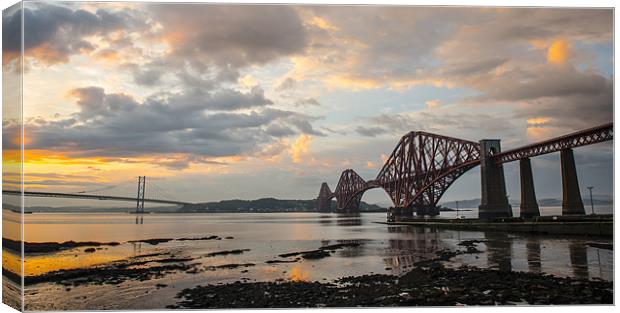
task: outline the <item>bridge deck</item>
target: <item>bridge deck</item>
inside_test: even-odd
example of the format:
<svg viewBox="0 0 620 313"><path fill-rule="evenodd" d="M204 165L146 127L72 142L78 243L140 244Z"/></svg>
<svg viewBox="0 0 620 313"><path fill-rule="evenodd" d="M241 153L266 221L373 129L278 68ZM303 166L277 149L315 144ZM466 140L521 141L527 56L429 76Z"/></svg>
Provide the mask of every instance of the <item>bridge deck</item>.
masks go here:
<svg viewBox="0 0 620 313"><path fill-rule="evenodd" d="M108 200L111 201L127 201L134 202L138 200L136 198L128 197L106 196L83 194L60 193L46 192L41 192L25 191L23 196L34 197L61 198L76 199ZM188 205L192 203L177 201L161 199L151 199L145 198L143 202L156 203L166 204L183 205ZM12 195L19 196L22 194L20 191L10 190L3 190L2 193L4 195Z"/></svg>

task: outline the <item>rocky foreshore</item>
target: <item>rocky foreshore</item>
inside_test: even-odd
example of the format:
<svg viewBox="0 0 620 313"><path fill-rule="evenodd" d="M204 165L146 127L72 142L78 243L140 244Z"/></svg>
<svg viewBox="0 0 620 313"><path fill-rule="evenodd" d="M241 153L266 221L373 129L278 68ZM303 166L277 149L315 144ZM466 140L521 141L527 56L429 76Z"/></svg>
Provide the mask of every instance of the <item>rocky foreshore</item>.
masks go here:
<svg viewBox="0 0 620 313"><path fill-rule="evenodd" d="M177 309L261 308L347 307L424 306L493 305L591 304L613 304L613 282L562 278L549 275L518 272L504 272L497 270L463 267L455 269L446 268L438 261L433 261L422 267L417 267L402 276L384 275L368 275L344 278L330 283L314 282L292 282L288 281L247 283L239 282L222 285L206 285L184 290L177 295L181 300L175 305L167 307Z"/></svg>
<svg viewBox="0 0 620 313"><path fill-rule="evenodd" d="M421 260L412 264L410 271L400 276L380 274L345 277L331 281L293 281L280 278L275 281L251 282L243 277L234 283L201 285L183 290L177 294L177 299L167 308L198 309L223 308L271 308L416 306L579 304L613 304L613 282L559 277L546 274L506 271L463 266L456 268L446 266L457 255L482 253L477 246L486 240L461 240L456 249L436 250L434 258ZM61 285L68 291L86 285L118 285L127 281L145 281L162 278L175 273L197 274L202 272L238 269L244 274L251 268L259 265L259 259L254 263L238 263L206 264L198 259L243 254L252 250L246 249L220 250L201 255L191 255L172 249L133 256L126 259L86 268L66 269L23 278L26 285L49 283ZM314 262L330 256L340 249L355 249L362 244L351 242L341 242L311 250L288 252L271 257L264 264L306 262ZM200 240L217 240L217 236L196 238L165 239L149 239L140 241L156 245L167 241ZM20 282L22 277L3 269L3 275L13 281ZM61 245L80 247L86 243L62 243ZM153 288L159 289L168 286L158 282Z"/></svg>
<svg viewBox="0 0 620 313"><path fill-rule="evenodd" d="M180 300L177 304L167 307L175 309L261 308L351 307L422 306L495 305L538 305L561 304L613 304L613 282L598 280L588 280L558 277L546 274L484 269L466 266L454 269L445 267L442 262L446 261L457 255L481 253L475 246L482 240L465 240L458 244L464 249L438 251L435 258L417 262L412 270L401 276L379 274L347 277L331 282L296 282L283 280L274 282L235 282L230 284L198 286L181 291L177 296ZM288 257L301 253L291 253L283 256Z"/></svg>

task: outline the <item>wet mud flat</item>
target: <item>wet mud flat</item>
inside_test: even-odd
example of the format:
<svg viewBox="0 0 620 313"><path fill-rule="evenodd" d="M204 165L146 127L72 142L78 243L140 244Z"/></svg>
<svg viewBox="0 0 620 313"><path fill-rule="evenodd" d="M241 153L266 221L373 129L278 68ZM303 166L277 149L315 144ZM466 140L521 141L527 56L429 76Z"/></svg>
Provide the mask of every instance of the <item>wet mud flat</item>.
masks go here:
<svg viewBox="0 0 620 313"><path fill-rule="evenodd" d="M475 247L476 241L462 243L466 250L452 251L439 251L435 259L417 262L412 270L401 276L377 274L347 277L327 283L323 282L295 282L287 281L265 282L235 282L231 284L198 286L181 291L177 296L180 300L177 304L166 307L172 309L264 308L350 307L421 306L497 305L598 304L613 304L613 283L607 281L564 278L544 274L484 269L465 266L454 269L447 268L441 263L459 254L472 253L479 253Z"/></svg>
<svg viewBox="0 0 620 313"><path fill-rule="evenodd" d="M85 241L45 242L24 242L6 238L2 238L2 244L4 249L19 253L23 246L25 254L47 253L51 253L83 247L89 247L118 246L124 243L119 242L107 242ZM203 237L191 238L186 237L182 238L157 238L127 241L126 243L146 243L154 246L163 243L174 241L197 241L222 240L222 238L215 235ZM235 239L232 237L226 237L226 239Z"/></svg>
<svg viewBox="0 0 620 313"><path fill-rule="evenodd" d="M51 283L63 285L69 288L92 284L106 284L117 285L129 280L140 281L145 281L164 277L168 274L183 272L190 274L195 274L208 271L216 271L224 269L232 269L254 267L256 263L230 263L206 266L202 264L199 259L242 254L252 250L248 249L233 249L216 251L195 257L188 256L168 251L138 255L126 259L86 268L66 269L54 271L39 275L25 276L23 281L27 286L42 283ZM338 243L340 244L327 245L315 250L295 252L279 255L280 258L289 258L295 256L301 256L291 260L285 259L266 261L265 264L278 263L290 263L299 262L301 258L310 259L318 259L328 257L337 250L359 246L361 244L351 243ZM139 241L155 245L163 242L195 240L222 240L215 236L201 238L161 239L148 239ZM13 281L19 282L20 277L8 271L4 272Z"/></svg>
<svg viewBox="0 0 620 313"><path fill-rule="evenodd" d="M126 260L113 262L99 266L84 268L53 271L41 275L31 276L24 276L24 282L27 286L39 283L54 283L66 286L69 288L89 284L110 284L114 285L122 283L129 280L144 281L162 277L167 274L179 271L190 271L197 265L190 262L196 259L190 257L176 256L168 252L164 252L132 257Z"/></svg>
<svg viewBox="0 0 620 313"><path fill-rule="evenodd" d="M90 241L78 242L74 241L58 242L24 242L13 240L6 238L2 238L3 248L19 253L21 250L23 244L24 253L28 254L33 253L52 253L75 248L84 247L119 246L120 242L100 242Z"/></svg>
<svg viewBox="0 0 620 313"><path fill-rule="evenodd" d="M613 282L558 277L544 274L516 272L470 267L449 268L443 265L459 255L483 253L476 246L486 240L461 240L455 248L436 251L435 256L414 263L409 272L399 276L383 274L354 276L320 282L284 280L280 278L273 281L251 282L243 278L231 283L223 283L206 285L200 280L183 290L179 288L170 294L170 301L165 302L168 308L203 309L212 308L252 308L386 306L426 306L538 304L611 304L613 300ZM187 251L169 250L160 250L89 268L61 270L24 278L26 285L44 283L62 286L67 291L91 285L116 285L155 280L150 284L153 290L168 288L169 281L157 281L169 275L199 275L206 272L235 270L244 273L261 263L268 264L274 263L317 262L334 254L338 250L357 249L364 244L340 241L341 243L321 246L313 250L305 250L268 256L264 259L250 259L251 263L247 262L206 264L202 261L243 254L251 249L235 249L214 251L207 254L190 255ZM142 240L157 245L163 242L184 240L163 238ZM210 237L193 238L193 240L215 240Z"/></svg>
<svg viewBox="0 0 620 313"><path fill-rule="evenodd" d="M118 284L128 280L135 280L142 281L165 276L166 274L180 271L195 272L197 264L187 264L197 258L175 256L171 251L134 256L126 259L86 268L66 269L58 270L39 275L26 275L23 279L26 285L41 283L56 283L77 286L89 283L106 284ZM222 240L220 236L212 236L189 238L159 238L119 242L74 241L56 242L24 242L3 238L3 248L13 253L19 253L23 245L25 255L51 255L58 252L71 250L77 253L83 252L91 254L108 247L114 247L125 244L144 243L155 246L159 244L174 241L182 242L187 241L199 241ZM20 284L22 279L21 275L3 267L1 274L13 283ZM250 249L223 251L213 252L213 256L219 255L240 254ZM83 251L76 250L86 247ZM225 239L234 239L232 236Z"/></svg>

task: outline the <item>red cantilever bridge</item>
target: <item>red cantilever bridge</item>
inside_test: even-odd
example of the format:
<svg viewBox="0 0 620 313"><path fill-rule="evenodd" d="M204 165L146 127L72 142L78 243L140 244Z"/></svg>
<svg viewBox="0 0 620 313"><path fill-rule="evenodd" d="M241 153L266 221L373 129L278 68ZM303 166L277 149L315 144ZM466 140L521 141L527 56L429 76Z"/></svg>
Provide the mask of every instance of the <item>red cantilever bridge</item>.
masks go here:
<svg viewBox="0 0 620 313"><path fill-rule="evenodd" d="M363 193L371 188L382 188L387 192L393 203L395 213L403 215L411 214L415 211L417 215L438 215L437 203L452 183L467 171L479 165L481 166L481 202L479 214L481 218L506 217L512 216L512 211L507 199L504 179L503 162L520 161L521 179L521 216L530 217L539 215L529 158L559 151L561 155L563 194L563 214L585 214L578 184L572 148L613 140L613 122L501 153L500 140L483 140L475 142L419 131L413 131L403 136L374 180L366 181L351 169L344 170L333 193L326 182L322 184L317 201L319 210L325 211L330 210L332 198L336 198L337 210L347 212L358 210Z"/></svg>

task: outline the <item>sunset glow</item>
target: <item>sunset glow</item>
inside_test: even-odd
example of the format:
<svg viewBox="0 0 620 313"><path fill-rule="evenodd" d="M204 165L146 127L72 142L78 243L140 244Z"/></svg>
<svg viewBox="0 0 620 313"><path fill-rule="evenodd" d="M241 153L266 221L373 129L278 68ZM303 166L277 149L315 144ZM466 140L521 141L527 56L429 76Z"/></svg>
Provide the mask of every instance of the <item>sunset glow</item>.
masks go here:
<svg viewBox="0 0 620 313"><path fill-rule="evenodd" d="M81 190L85 186L116 183L144 175L160 179L175 194L194 201L233 198L255 198L274 195L289 198L314 198L322 180L334 183L343 167L359 168L363 176L370 180L400 137L411 130L423 130L476 141L489 136L500 138L508 145L517 145L607 122L611 115L611 13L606 10L432 8L187 5L171 10L167 4L75 3L69 4L25 3L33 17L76 16L59 22L35 42L26 43L24 85L25 165L32 190ZM238 183L242 173L246 183L261 184L264 177L283 179L266 190L244 193L225 187ZM7 47L4 62L6 71L18 55ZM18 154L10 148L5 154L5 162L17 161ZM4 124L5 135L16 134L16 124ZM590 20L586 28L574 27L573 20ZM189 179L201 181L190 189L184 181ZM19 145L19 138L10 137L13 149ZM529 27L526 35L519 27L525 24ZM437 29L431 37L425 30Z"/></svg>

